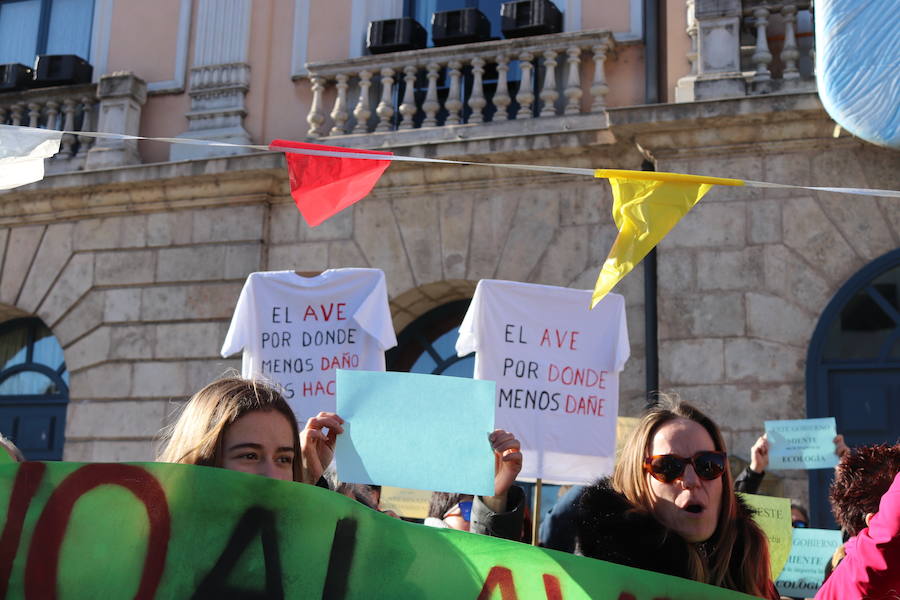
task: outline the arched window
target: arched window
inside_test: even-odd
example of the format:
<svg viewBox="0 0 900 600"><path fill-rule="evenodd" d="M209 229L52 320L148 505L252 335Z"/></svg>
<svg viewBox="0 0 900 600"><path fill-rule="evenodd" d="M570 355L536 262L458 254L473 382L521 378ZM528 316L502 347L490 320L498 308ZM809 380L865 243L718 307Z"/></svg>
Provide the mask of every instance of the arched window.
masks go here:
<svg viewBox="0 0 900 600"><path fill-rule="evenodd" d="M61 460L62 454L69 377L60 344L39 318L18 318L0 324L0 431L14 442L30 460Z"/></svg>
<svg viewBox="0 0 900 600"><path fill-rule="evenodd" d="M900 437L900 250L895 250L873 261L848 280L835 295L821 316L811 341L807 359L807 416L811 418L833 416L836 420L838 433L842 433L850 446L879 443L896 443ZM827 489L834 474L829 470L810 471L810 489L811 517L816 526L828 526L833 523L827 500Z"/></svg>
<svg viewBox="0 0 900 600"><path fill-rule="evenodd" d="M474 370L474 353L461 357L456 356L455 346L458 335L458 330L470 303L469 299L450 302L429 311L411 323L399 334L397 346L386 354L387 370L430 374L447 375L472 378Z"/></svg>

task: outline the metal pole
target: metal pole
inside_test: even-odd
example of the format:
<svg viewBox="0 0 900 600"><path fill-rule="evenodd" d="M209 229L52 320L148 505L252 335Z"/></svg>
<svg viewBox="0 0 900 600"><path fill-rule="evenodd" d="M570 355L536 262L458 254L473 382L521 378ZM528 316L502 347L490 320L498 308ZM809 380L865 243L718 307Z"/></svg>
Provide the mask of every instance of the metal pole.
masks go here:
<svg viewBox="0 0 900 600"><path fill-rule="evenodd" d="M660 72L660 13L658 0L644 0L643 9L643 18L645 53L645 103L652 104L660 102L659 76Z"/></svg>
<svg viewBox="0 0 900 600"><path fill-rule="evenodd" d="M537 478L535 483L533 501L532 535L532 545L537 546L538 545L540 513L541 508L542 478Z"/></svg>
<svg viewBox="0 0 900 600"><path fill-rule="evenodd" d="M659 388L658 323L657 292L657 250L655 247L645 258L643 262L644 267L645 357L646 404L649 408L656 403L655 395ZM642 171L656 171L654 164L651 160L645 160L642 165Z"/></svg>
<svg viewBox="0 0 900 600"><path fill-rule="evenodd" d="M655 395L659 388L658 363L658 338L657 283L657 251L655 247L644 259L645 337L645 365L646 403L649 408L656 403ZM645 104L660 103L660 91L661 51L660 0L643 0L643 35L645 47ZM656 171L655 163L647 157L640 168L645 171Z"/></svg>

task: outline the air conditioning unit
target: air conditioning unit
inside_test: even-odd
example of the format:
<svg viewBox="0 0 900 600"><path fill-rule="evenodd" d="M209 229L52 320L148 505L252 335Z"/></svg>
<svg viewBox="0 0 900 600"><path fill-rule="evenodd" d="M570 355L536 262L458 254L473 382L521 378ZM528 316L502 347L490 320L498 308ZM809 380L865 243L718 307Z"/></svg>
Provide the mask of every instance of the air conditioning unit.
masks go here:
<svg viewBox="0 0 900 600"><path fill-rule="evenodd" d="M562 14L555 4L550 0L517 0L510 2L504 2L501 6L501 30L506 38L516 38L537 35L549 34L561 32L563 23Z"/></svg>
<svg viewBox="0 0 900 600"><path fill-rule="evenodd" d="M92 76L93 67L86 60L74 55L38 55L35 63L33 87L42 87L90 83Z"/></svg>
<svg viewBox="0 0 900 600"><path fill-rule="evenodd" d="M371 54L379 54L425 48L427 40L427 33L423 26L413 19L408 17L369 22L367 37L367 48Z"/></svg>
<svg viewBox="0 0 900 600"><path fill-rule="evenodd" d="M0 92L7 91L12 91L24 89L31 85L33 77L33 70L29 67L20 63L0 64Z"/></svg>
<svg viewBox="0 0 900 600"><path fill-rule="evenodd" d="M432 39L435 46L445 46L485 41L490 39L491 29L490 21L482 12L475 8L466 8L455 10L435 12L432 18Z"/></svg>

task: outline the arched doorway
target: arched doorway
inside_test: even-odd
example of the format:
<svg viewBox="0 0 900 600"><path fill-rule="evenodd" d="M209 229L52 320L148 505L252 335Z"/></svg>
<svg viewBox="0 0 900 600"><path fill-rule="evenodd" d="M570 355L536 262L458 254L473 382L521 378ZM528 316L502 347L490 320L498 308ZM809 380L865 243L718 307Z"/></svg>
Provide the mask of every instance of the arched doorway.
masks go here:
<svg viewBox="0 0 900 600"><path fill-rule="evenodd" d="M812 418L834 416L839 430L851 447L864 444L896 442L900 436L900 248L873 261L848 280L836 294L822 314L812 338L807 359L806 385L807 393L807 417ZM811 516L814 526L824 527L834 526L827 497L828 487L834 475L831 470L809 471Z"/></svg>
<svg viewBox="0 0 900 600"><path fill-rule="evenodd" d="M14 442L29 460L62 460L66 409L69 393L68 376L60 344L40 319L31 317L13 319L0 324L0 431Z"/></svg>

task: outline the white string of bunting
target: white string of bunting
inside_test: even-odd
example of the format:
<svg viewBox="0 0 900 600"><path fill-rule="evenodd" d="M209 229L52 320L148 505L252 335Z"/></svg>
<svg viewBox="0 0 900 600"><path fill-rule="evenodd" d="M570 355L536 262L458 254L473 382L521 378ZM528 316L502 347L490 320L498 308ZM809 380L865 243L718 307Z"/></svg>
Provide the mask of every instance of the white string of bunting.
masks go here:
<svg viewBox="0 0 900 600"><path fill-rule="evenodd" d="M453 165L490 167L528 171L595 177L607 177L613 170L506 163L489 163L418 157L356 151L352 149L332 150L330 146L300 148L274 145L239 144L187 138L151 137L112 133L87 131L51 131L35 128L5 125L0 125L0 129L14 134L15 130L20 130L61 136L67 134L78 136L126 141L143 141L255 150L260 151L274 151L324 157ZM896 190L838 187L805 186L749 180L710 178L709 183L762 188L806 190L821 192L900 198L900 191ZM0 163L11 154L4 152L0 143ZM646 172L647 179L658 178L662 173ZM702 180L704 176L681 175L680 177Z"/></svg>

